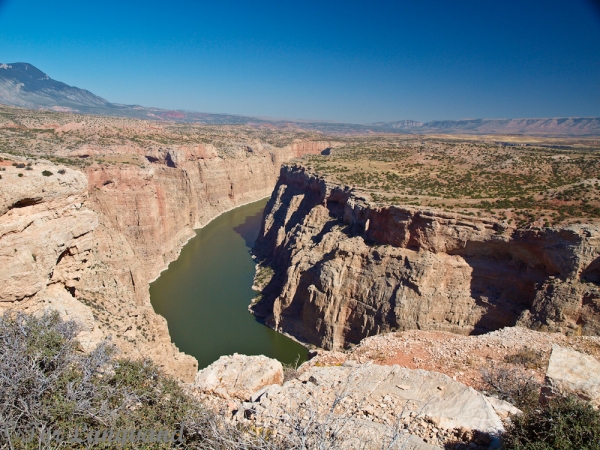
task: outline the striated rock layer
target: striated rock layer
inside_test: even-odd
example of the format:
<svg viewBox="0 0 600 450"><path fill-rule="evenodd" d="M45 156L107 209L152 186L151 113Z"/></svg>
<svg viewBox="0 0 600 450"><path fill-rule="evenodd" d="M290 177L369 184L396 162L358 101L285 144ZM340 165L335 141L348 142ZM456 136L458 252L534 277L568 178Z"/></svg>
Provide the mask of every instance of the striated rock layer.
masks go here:
<svg viewBox="0 0 600 450"><path fill-rule="evenodd" d="M358 343L364 337L391 330L423 329L449 331L464 334L477 334L517 324L530 327L575 334L600 334L600 230L596 226L572 225L562 228L514 229L500 222L438 211L370 203L350 188L332 184L296 165L285 165L266 209L255 252L274 273L264 285L262 299L250 309L275 329L324 348L335 349Z"/></svg>
<svg viewBox="0 0 600 450"><path fill-rule="evenodd" d="M80 338L85 348L91 348L103 338L110 337L126 356L152 358L168 372L186 381L192 381L197 371L197 360L182 353L171 343L166 321L154 312L150 303L148 286L178 255L184 243L194 235L194 229L202 226L221 213L237 206L269 196L275 184L281 163L290 158L323 151L330 146L330 142L299 142L279 148L263 148L260 143L252 142L252 147L241 145L240 150L221 156L210 144L191 147L174 146L157 149L130 148L126 152L146 157L146 164L94 164L86 168L86 174L70 167L60 175L58 167L42 160L36 162L31 171L20 170L7 164L0 181L0 312L12 309L35 311L50 307L58 309L65 316L79 320L84 326ZM49 169L54 175L42 176L43 169Z"/></svg>

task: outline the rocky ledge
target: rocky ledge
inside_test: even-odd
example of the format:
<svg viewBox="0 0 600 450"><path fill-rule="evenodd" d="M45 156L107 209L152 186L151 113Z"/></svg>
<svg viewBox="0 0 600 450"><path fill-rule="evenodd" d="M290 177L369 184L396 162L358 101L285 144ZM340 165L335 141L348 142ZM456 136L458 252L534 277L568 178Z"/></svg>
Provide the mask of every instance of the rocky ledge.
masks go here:
<svg viewBox="0 0 600 450"><path fill-rule="evenodd" d="M427 450L453 443L473 443L474 448L497 447L498 436L504 429L503 421L520 410L505 402L482 394L440 373L367 363L360 364L349 361L340 366L317 366L305 364L299 368L292 378L284 383L280 363L265 357L235 355L221 359L199 373L192 388L206 401L210 395L210 402L232 421L269 429L276 433L292 434L294 429L310 429L316 425L338 430L341 448L356 448L358 442L367 443L367 448L377 448L396 439L397 445L388 448L401 448L407 442L410 448Z"/></svg>

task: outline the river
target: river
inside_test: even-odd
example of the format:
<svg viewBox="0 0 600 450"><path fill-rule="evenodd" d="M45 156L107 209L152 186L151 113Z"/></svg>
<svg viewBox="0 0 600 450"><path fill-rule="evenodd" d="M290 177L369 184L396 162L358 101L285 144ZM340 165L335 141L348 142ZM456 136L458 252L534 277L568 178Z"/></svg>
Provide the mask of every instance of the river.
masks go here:
<svg viewBox="0 0 600 450"><path fill-rule="evenodd" d="M259 232L263 209L267 199L230 210L216 218L204 227L196 231L196 235L184 246L178 259L171 264L150 287L151 302L156 312L166 318L172 340L180 350L195 357L201 370L222 356L237 353L251 355L263 354L285 363L292 363L299 355L302 362L306 359L307 351L303 346L263 325L246 309L256 293L251 289L255 266L250 254L250 250Z"/></svg>

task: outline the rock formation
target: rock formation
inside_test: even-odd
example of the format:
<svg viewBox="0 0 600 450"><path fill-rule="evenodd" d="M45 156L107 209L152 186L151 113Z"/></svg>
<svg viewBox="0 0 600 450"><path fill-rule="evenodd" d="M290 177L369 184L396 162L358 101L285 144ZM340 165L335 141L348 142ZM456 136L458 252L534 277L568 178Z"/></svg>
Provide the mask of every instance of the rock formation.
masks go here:
<svg viewBox="0 0 600 450"><path fill-rule="evenodd" d="M30 308L38 309L51 307L57 309L67 316L76 317L84 327L80 340L84 348L92 348L103 336L89 307L72 298L84 273L91 271L94 242L94 233L99 224L98 215L84 206L87 183L85 175L80 172L70 170L64 174L47 177L42 175L43 170L56 168L50 166L42 166L22 177L18 177L16 171L4 171L0 196L0 291L0 307L25 303Z"/></svg>
<svg viewBox="0 0 600 450"><path fill-rule="evenodd" d="M333 441L337 434L339 442L332 442L332 448L381 448L382 444L390 444L390 448L401 448L406 441L410 448L432 450L446 445L469 442L476 448L488 448L497 444L497 437L504 429L503 421L511 414L520 414L519 410L506 402L486 396L443 374L421 370L348 361L341 365L316 365L305 363L299 368L295 377L283 383L281 366L277 361L261 356L236 355L224 356L199 373L192 389L205 395L217 394L210 399L223 407L227 402L225 417L241 424L267 428L273 432L309 440L318 436L320 431L326 431ZM396 432L396 446L391 444Z"/></svg>
<svg viewBox="0 0 600 450"><path fill-rule="evenodd" d="M546 375L545 382L541 395L543 401L559 395L565 395L569 394L576 395L585 400L590 402L596 408L600 408L600 362L590 355L586 355L576 351L555 345L552 350Z"/></svg>
<svg viewBox="0 0 600 450"><path fill-rule="evenodd" d="M600 230L594 225L571 225L563 227L517 229L499 221L411 207L381 206L368 201L350 188L334 184L297 165L285 165L265 212L255 252L275 274L264 286L262 300L251 307L255 314L264 317L269 325L302 341L330 349L356 344L367 336L390 330L424 329L448 331L464 334L477 334L516 324L573 334L600 334L600 264Z"/></svg>
<svg viewBox="0 0 600 450"><path fill-rule="evenodd" d="M236 398L242 400L248 400L256 392L270 385L282 385L284 378L282 364L278 361L262 355L250 356L235 354L231 356L223 356L208 367L198 372L195 379L194 388L202 392L217 394L224 398Z"/></svg>

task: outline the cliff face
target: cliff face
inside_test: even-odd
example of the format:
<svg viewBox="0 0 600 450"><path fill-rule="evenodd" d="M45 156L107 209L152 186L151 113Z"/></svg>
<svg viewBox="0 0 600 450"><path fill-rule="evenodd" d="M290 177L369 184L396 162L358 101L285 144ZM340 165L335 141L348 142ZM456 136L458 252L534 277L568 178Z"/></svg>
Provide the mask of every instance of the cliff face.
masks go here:
<svg viewBox="0 0 600 450"><path fill-rule="evenodd" d="M170 340L166 320L153 312L147 287L178 255L183 244L194 235L194 229L204 225L219 214L236 206L263 198L272 191L281 163L293 157L312 152L319 152L330 146L327 142L303 143L267 150L255 142L220 158L212 146L172 147L161 151L132 148L122 152L143 156L149 162L144 165L90 165L84 173L69 167L63 175L57 174L58 166L38 162L20 178L17 169L7 164L1 180L0 207L0 309L38 310L50 306L85 324L81 338L86 348L90 348L109 335L126 356L152 358L168 372L190 382L198 371L195 358L180 353ZM46 178L40 173L45 167L55 174Z"/></svg>
<svg viewBox="0 0 600 450"><path fill-rule="evenodd" d="M255 252L275 273L264 287L262 300L252 307L255 314L265 317L268 324L301 340L332 350L358 342L367 336L394 329L426 329L475 334L517 324L567 333L600 334L600 230L592 226L575 225L563 228L523 229L506 228L498 222L432 210L371 204L351 190L332 184L295 166L283 166L279 181L267 206Z"/></svg>

